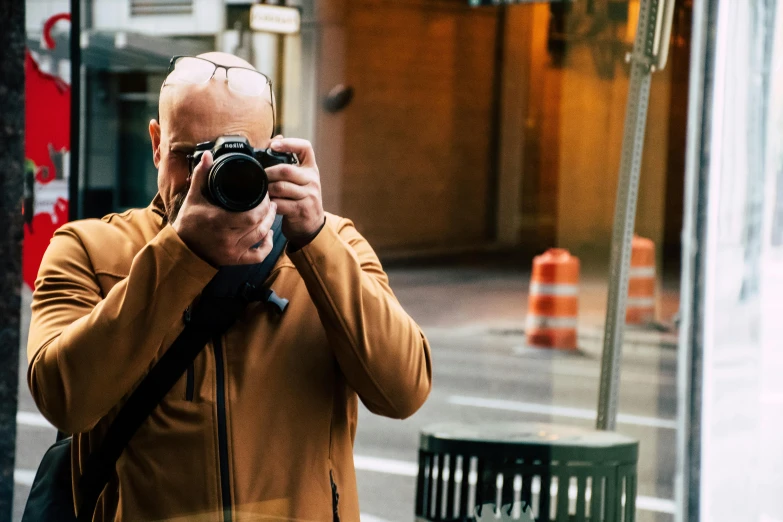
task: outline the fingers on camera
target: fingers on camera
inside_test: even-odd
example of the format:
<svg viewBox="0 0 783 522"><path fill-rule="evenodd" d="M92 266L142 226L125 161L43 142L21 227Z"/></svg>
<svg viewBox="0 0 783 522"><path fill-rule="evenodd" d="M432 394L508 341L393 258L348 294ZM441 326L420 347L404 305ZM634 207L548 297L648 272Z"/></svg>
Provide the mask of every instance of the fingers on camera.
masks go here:
<svg viewBox="0 0 783 522"><path fill-rule="evenodd" d="M299 166L284 164L279 164L267 169L267 174L270 182L270 186L276 182L289 182L296 185L303 186L307 185L313 181L311 178L310 173L305 169Z"/></svg>
<svg viewBox="0 0 783 522"><path fill-rule="evenodd" d="M308 189L304 186L288 181L276 181L269 184L269 192L271 197L282 199L298 200L306 198L309 194Z"/></svg>
<svg viewBox="0 0 783 522"><path fill-rule="evenodd" d="M271 251L272 250L274 241L273 236L274 234L270 231L268 231L245 253L251 258L252 262L262 262Z"/></svg>
<svg viewBox="0 0 783 522"><path fill-rule="evenodd" d="M210 151L205 151L202 155L200 160L193 170L192 177L195 179L203 180L207 175L213 164L213 159L212 155Z"/></svg>
<svg viewBox="0 0 783 522"><path fill-rule="evenodd" d="M280 214L286 216L289 220L300 221L307 218L308 214L308 208L307 199L294 200L290 199L282 199L277 201L278 205L278 210Z"/></svg>
<svg viewBox="0 0 783 522"><path fill-rule="evenodd" d="M259 225L258 230L259 236L265 238L268 236L272 236L271 230L274 223L277 208L275 203L271 203L268 210L267 214Z"/></svg>
<svg viewBox="0 0 783 522"><path fill-rule="evenodd" d="M297 156L301 165L311 167L315 167L314 154L312 144L307 140L296 138L284 138L282 139L274 139L270 146L274 150L281 152L288 152L295 153Z"/></svg>
<svg viewBox="0 0 783 522"><path fill-rule="evenodd" d="M267 208L267 213L262 221L253 223L253 228L248 231L243 238L241 244L247 245L247 248L254 250L263 250L267 242L273 242L273 238L272 227L274 223L276 207L273 203Z"/></svg>

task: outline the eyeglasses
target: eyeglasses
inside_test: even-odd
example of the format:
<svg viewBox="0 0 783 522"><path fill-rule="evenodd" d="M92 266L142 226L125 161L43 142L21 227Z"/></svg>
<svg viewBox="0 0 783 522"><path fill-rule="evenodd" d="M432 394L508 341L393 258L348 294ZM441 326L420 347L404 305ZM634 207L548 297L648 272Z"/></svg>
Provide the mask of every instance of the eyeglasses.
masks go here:
<svg viewBox="0 0 783 522"><path fill-rule="evenodd" d="M224 68L229 89L239 94L247 96L261 96L266 93L268 88L272 110L273 121L272 138L275 134L276 120L274 98L271 79L262 73L253 69L239 66L225 66L200 57L186 56L173 56L170 61L167 74L162 86L176 83L203 84L211 80L218 68Z"/></svg>

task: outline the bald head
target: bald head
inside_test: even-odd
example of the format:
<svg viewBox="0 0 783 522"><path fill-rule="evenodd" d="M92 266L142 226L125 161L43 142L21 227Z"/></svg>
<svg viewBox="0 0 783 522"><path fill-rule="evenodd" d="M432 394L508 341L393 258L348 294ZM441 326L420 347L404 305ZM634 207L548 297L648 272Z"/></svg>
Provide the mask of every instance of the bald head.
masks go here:
<svg viewBox="0 0 783 522"><path fill-rule="evenodd" d="M217 70L210 63L188 59L181 59L166 80L161 90L159 105L159 118L162 125L171 116L177 117L179 114L171 112L186 103L194 107L204 100L210 109L218 109L222 106L233 107L237 114L249 110L257 114L261 111L271 112L272 105L271 90L265 84L265 78L258 74L235 70L230 73L231 77L229 81L225 67L238 67L255 71L255 67L242 58L224 52L210 52L198 55L198 57L218 65ZM263 119L258 119L260 125L266 123ZM209 74L213 75L208 81L204 80ZM271 128L267 134L271 134Z"/></svg>
<svg viewBox="0 0 783 522"><path fill-rule="evenodd" d="M209 63L191 59L180 60L162 87L159 105L159 121L153 120L150 126L154 162L158 170L158 185L161 196L168 210L176 195L186 189L186 181L189 174L186 157L198 143L214 140L222 135L240 135L246 137L254 147L267 147L273 130L273 118L271 94L263 76L245 69L255 70L247 61L226 53L210 52L198 56L218 65L217 70ZM228 81L224 67L243 67L244 71L234 70Z"/></svg>

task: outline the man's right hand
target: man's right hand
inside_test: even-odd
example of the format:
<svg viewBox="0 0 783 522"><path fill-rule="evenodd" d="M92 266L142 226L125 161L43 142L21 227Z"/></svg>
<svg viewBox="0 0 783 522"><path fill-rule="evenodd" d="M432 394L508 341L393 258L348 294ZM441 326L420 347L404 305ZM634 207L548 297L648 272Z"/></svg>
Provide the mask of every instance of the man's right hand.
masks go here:
<svg viewBox="0 0 783 522"><path fill-rule="evenodd" d="M186 245L200 257L216 267L232 265L261 263L273 249L273 234L271 230L275 217L277 208L275 203L271 202L268 195L256 208L246 212L233 212L225 210L209 202L205 196L208 174L213 162L211 152L205 152L192 174L188 193L172 226Z"/></svg>

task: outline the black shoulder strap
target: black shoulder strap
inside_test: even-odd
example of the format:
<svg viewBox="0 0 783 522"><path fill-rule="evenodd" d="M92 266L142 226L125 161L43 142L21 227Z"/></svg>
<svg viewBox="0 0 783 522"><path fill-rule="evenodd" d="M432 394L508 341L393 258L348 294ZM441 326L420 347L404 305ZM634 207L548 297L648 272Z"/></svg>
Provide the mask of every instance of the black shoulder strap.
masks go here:
<svg viewBox="0 0 783 522"><path fill-rule="evenodd" d="M111 477L117 461L134 434L179 379L210 339L227 331L243 311L248 301L243 297L215 291L226 286L219 283L222 276L218 275L205 289L200 300L185 317L185 328L134 391L114 419L98 449L90 454L78 485L81 499L78 521L91 521L98 498ZM279 215L274 222L274 247L263 263L253 267L254 280L263 282L269 275L286 246L286 240L281 230L282 219Z"/></svg>

